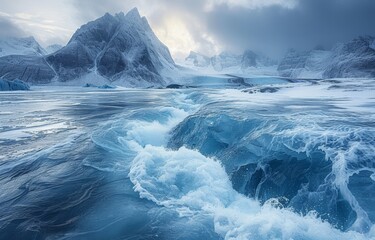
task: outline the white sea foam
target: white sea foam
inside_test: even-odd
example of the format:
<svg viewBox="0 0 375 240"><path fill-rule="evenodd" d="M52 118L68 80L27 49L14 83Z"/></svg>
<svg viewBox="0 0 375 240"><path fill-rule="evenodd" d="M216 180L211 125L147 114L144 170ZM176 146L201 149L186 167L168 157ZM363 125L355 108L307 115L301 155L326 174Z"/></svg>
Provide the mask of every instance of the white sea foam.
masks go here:
<svg viewBox="0 0 375 240"><path fill-rule="evenodd" d="M365 236L355 232L342 232L331 227L329 223L321 221L312 213L306 216L301 216L287 209L278 209L272 201L262 206L256 201L245 197L234 190L224 169L218 161L205 157L196 151L181 148L177 151L169 151L162 147L156 147L148 145L138 153L132 164L129 175L131 180L135 186L134 188L142 197L164 206L175 209L183 216L206 213L212 215L215 227L215 231L226 239L337 239L369 239L374 237L369 235Z"/></svg>
<svg viewBox="0 0 375 240"><path fill-rule="evenodd" d="M129 176L134 185L134 190L138 192L140 196L163 206L174 209L182 216L189 216L199 214L210 214L214 222L215 231L226 239L368 239L375 239L373 231L365 235L354 231L342 232L334 228L328 223L321 220L312 212L306 216L302 216L289 209L277 208L276 200L272 200L262 206L255 200L246 197L238 193L233 189L229 178L222 165L215 159L206 157L196 151L187 149L183 147L175 151L169 150L164 147L167 133L186 115L179 110L170 107L170 119L163 123L156 120L148 122L135 122L126 124L129 136L122 142L126 147L136 150L136 156L131 164Z"/></svg>
<svg viewBox="0 0 375 240"><path fill-rule="evenodd" d="M230 179L221 163L215 159L206 157L197 151L182 147L177 150L171 150L166 148L169 133L175 126L197 110L192 101L182 95L174 97L173 107L161 107L152 114L142 118L127 117L111 123L106 128L93 135L94 142L107 149L122 154L128 154L131 150L133 159L129 166L129 177L134 185L134 189L140 196L157 204L177 211L181 217L188 217L202 214L211 216L216 232L226 239L375 239L375 230L373 226L368 233L364 234L354 231L343 232L318 218L316 213L312 212L304 216L279 206L276 199L271 199L262 206L258 201L245 197L234 190ZM334 136L337 142L345 141L347 131L343 131L340 137L340 131L330 132L313 125L297 124L305 122L309 116L299 119L289 116L291 121L296 122L297 127L276 132L276 141L287 137L291 141L280 141L293 151L309 154L310 149ZM349 175L340 175L346 167L347 162L340 161L341 157L350 159L357 149L362 146L354 145L349 150L341 152L333 152L335 149L322 149L333 162L336 183L344 195L350 193L347 189ZM291 90L284 90L278 95L269 95L260 99L239 91L225 90L219 94L215 93L211 98L219 97L229 101L235 101L236 107L247 104L254 100L253 104L268 105L289 94ZM261 129L274 133L275 129ZM314 93L310 93L312 99L318 96ZM359 219L365 219L358 210ZM350 204L355 207L357 203L353 200ZM294 140L303 141L295 145ZM289 96L296 99L303 96ZM351 95L344 93L345 97ZM352 199L347 195L346 199ZM329 98L329 94L324 97Z"/></svg>

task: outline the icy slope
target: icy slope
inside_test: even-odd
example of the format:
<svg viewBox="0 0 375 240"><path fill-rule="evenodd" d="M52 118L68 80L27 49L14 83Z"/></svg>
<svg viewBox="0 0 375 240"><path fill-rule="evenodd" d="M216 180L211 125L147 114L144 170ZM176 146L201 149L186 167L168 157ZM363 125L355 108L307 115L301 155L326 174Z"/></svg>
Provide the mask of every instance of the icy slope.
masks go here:
<svg viewBox="0 0 375 240"><path fill-rule="evenodd" d="M375 38L367 36L357 38L345 44L339 44L330 51L316 50L300 52L293 50L288 52L278 66L278 71L281 76L295 78L350 78L354 77L359 78L375 77L375 51L373 47Z"/></svg>
<svg viewBox="0 0 375 240"><path fill-rule="evenodd" d="M211 59L208 57L202 54L192 51L191 51L189 55L185 60L186 64L198 67L209 67L211 63Z"/></svg>
<svg viewBox="0 0 375 240"><path fill-rule="evenodd" d="M166 46L159 41L152 31L145 18L141 18L137 9L134 9L125 15L121 13L114 16L108 14L96 20L85 25L78 29L66 46L57 52L47 57L47 60L56 71L61 81L67 81L84 75L89 72L93 71L113 82L118 82L122 85L128 86L163 85L165 80L162 74L163 69L174 70L174 63Z"/></svg>
<svg viewBox="0 0 375 240"><path fill-rule="evenodd" d="M45 60L44 57L38 56L11 55L0 58L0 76L9 80L19 79L29 83L38 84L43 84L50 83L55 76L55 73Z"/></svg>
<svg viewBox="0 0 375 240"><path fill-rule="evenodd" d="M330 51L316 50L301 52L292 49L288 51L286 55L280 63L278 67L278 71L280 75L284 77L299 78L322 78L324 72L327 68L328 62L332 54Z"/></svg>
<svg viewBox="0 0 375 240"><path fill-rule="evenodd" d="M10 38L0 39L0 57L10 55L24 55L41 56L47 54L46 50L42 48L36 40L32 37L28 37L24 38Z"/></svg>
<svg viewBox="0 0 375 240"><path fill-rule="evenodd" d="M54 44L47 46L45 49L47 54L51 54L56 52L62 48L63 48L63 46L58 44Z"/></svg>
<svg viewBox="0 0 375 240"><path fill-rule="evenodd" d="M114 16L108 14L94 21L88 23L77 30L67 45L58 51L44 57L35 57L14 56L0 59L0 76L7 76L8 80L18 78L25 81L36 83L49 83L55 78L60 82L68 82L73 85L81 83L81 79L87 79L86 76L95 74L97 78L101 78L118 85L133 87L158 87L166 85L171 80L170 77L176 76L177 69L167 47L159 41L151 29L146 19L141 17L137 9L133 10L126 14L121 13ZM26 70L28 74L24 75Z"/></svg>
<svg viewBox="0 0 375 240"><path fill-rule="evenodd" d="M236 54L229 52L223 52L217 55L210 57L204 55L196 52L191 52L184 62L178 63L183 66L184 66L205 74L237 74L244 73L242 74L265 75L270 75L274 76L277 75L277 62L267 57L260 53L256 53L250 50L246 50L241 54Z"/></svg>
<svg viewBox="0 0 375 240"><path fill-rule="evenodd" d="M323 76L327 78L339 78L362 77L375 77L375 51L374 47L375 37L366 36L357 38L348 43L337 46L333 51L333 55Z"/></svg>
<svg viewBox="0 0 375 240"><path fill-rule="evenodd" d="M242 59L241 55L237 55L229 52L224 52L220 54L212 57L211 60L212 65L215 70L217 71L221 71L224 69L235 66L240 66L241 64L241 59Z"/></svg>

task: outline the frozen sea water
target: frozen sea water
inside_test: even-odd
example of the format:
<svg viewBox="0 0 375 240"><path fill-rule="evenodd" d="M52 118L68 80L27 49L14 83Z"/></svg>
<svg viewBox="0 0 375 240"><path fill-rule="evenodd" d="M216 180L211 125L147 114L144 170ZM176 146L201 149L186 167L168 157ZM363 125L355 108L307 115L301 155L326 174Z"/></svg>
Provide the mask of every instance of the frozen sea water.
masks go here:
<svg viewBox="0 0 375 240"><path fill-rule="evenodd" d="M255 91L215 89L153 90L62 88L41 87L29 92L9 92L0 94L0 239L375 239L375 201L375 95L375 82L370 80L347 80L341 82L297 83L271 82L279 90L270 94Z"/></svg>

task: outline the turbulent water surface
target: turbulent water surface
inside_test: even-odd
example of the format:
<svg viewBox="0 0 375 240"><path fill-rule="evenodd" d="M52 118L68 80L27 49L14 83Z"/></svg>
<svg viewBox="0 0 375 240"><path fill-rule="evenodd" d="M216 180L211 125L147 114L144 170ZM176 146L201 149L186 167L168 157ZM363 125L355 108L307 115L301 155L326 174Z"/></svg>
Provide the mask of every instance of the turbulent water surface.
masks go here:
<svg viewBox="0 0 375 240"><path fill-rule="evenodd" d="M246 89L186 89L148 90L68 88L54 89L41 87L29 92L0 93L0 239L368 239L375 238L375 102L375 82L370 80L346 80L342 81L299 82L291 83L277 81L265 82L274 85L248 84Z"/></svg>

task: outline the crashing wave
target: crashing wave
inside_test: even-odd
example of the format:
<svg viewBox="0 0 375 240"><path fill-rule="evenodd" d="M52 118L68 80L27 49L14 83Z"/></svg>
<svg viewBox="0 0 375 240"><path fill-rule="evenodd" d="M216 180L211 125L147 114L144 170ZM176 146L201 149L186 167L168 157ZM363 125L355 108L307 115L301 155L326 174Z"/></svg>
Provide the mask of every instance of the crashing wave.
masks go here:
<svg viewBox="0 0 375 240"><path fill-rule="evenodd" d="M152 201L161 206L177 211L181 217L191 217L199 215L211 216L215 232L226 239L365 239L373 237L370 217L356 198L348 184L352 177L363 169L370 169L369 161L373 156L371 151L373 139L360 140L365 137L372 137L364 122L349 128L337 124L331 128L324 125L331 120L321 115L323 124L317 124L314 119L301 116L268 116L246 110L242 111L253 118L246 118L240 114L228 114L230 109L217 109L214 103L203 107L196 113L196 107L188 109L192 99L203 99L202 95L194 93L171 107L136 111L117 121L111 123L93 135L94 142L101 147L134 159L125 166L129 171L129 177L140 197ZM346 231L336 230L332 225ZM358 232L370 232L365 235Z"/></svg>

